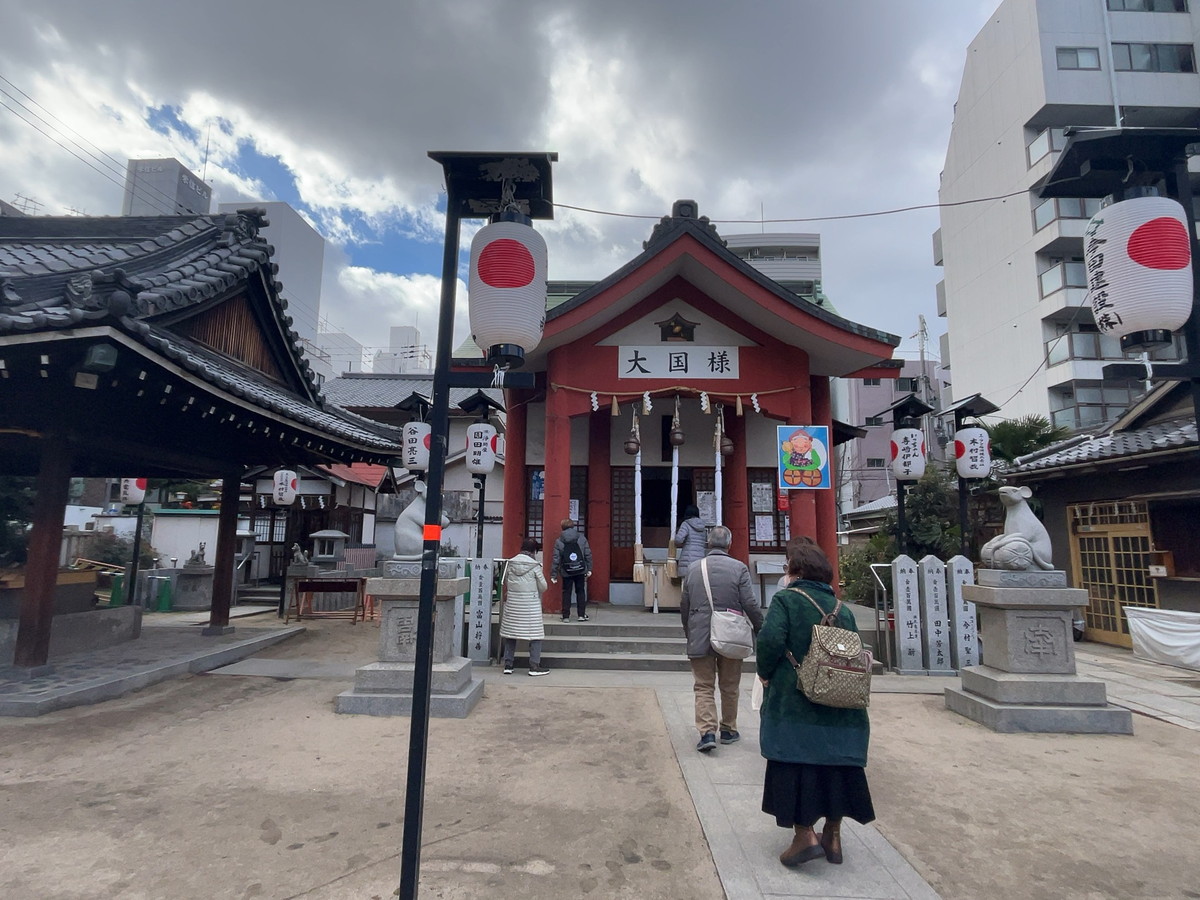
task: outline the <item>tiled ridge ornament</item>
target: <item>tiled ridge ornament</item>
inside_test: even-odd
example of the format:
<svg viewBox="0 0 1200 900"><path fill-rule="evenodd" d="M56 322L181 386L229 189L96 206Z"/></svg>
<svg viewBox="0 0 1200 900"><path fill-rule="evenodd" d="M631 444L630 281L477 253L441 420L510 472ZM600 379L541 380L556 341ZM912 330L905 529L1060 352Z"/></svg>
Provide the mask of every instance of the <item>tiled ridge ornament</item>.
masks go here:
<svg viewBox="0 0 1200 900"><path fill-rule="evenodd" d="M1082 733L1132 734L1132 714L1127 710L1107 704L1105 683L1082 678L1076 674L1072 629L1073 610L1087 603L1087 591L1066 587L1065 573L1060 570L1022 572L979 570L980 584L962 586L963 599L976 605L983 648L983 664L962 668L962 688L946 688L945 699L947 708L999 732Z"/></svg>
<svg viewBox="0 0 1200 900"><path fill-rule="evenodd" d="M412 709L420 586L419 573L420 563L392 562L386 568L393 577L367 579L366 592L376 599L381 611L379 661L357 668L354 687L335 697L335 712L383 716L408 715ZM430 716L446 718L465 718L483 696L484 681L473 676L471 660L459 655L454 639L455 603L468 588L468 578L459 577L455 563L440 562L435 603Z"/></svg>

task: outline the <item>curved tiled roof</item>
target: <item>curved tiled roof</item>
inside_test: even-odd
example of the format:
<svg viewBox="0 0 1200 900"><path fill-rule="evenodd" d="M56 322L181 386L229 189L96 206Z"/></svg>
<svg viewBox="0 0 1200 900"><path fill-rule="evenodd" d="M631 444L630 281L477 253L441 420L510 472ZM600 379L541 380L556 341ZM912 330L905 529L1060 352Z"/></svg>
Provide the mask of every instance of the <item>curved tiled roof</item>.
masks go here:
<svg viewBox="0 0 1200 900"><path fill-rule="evenodd" d="M1006 467L1005 475L1015 475L1116 460L1175 449L1183 449L1197 444L1197 428L1195 418L1181 417L1160 422L1137 429L1095 436L1057 451L1050 447L1048 451L1024 463Z"/></svg>
<svg viewBox="0 0 1200 900"><path fill-rule="evenodd" d="M274 249L258 232L269 223L262 209L244 209L230 215L143 217L0 217L0 335L54 331L93 325L109 325L223 391L317 431L387 452L399 447L399 431L327 405L319 395L315 375L302 353L275 276L279 267L270 261ZM292 364L294 390L232 359L172 332L169 324L255 280L263 278L271 318Z"/></svg>

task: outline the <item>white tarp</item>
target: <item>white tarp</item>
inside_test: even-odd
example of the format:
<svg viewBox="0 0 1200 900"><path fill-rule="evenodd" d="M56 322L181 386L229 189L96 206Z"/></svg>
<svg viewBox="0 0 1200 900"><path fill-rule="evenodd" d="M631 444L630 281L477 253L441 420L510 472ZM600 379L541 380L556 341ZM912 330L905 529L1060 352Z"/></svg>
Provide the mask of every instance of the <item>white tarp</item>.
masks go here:
<svg viewBox="0 0 1200 900"><path fill-rule="evenodd" d="M1127 617L1135 657L1166 664L1200 670L1200 613L1131 607L1125 606L1124 611Z"/></svg>

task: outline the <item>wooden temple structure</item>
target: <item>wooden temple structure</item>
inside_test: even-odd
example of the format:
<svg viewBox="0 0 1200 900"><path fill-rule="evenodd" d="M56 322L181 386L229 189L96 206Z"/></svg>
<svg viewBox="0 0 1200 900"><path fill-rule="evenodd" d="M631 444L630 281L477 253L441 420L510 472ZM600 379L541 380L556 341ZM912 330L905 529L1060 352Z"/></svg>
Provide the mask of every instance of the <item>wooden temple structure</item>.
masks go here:
<svg viewBox="0 0 1200 900"><path fill-rule="evenodd" d="M47 663L59 549L71 476L202 478L223 480L210 631L228 630L240 482L247 471L260 467L390 462L399 450L399 431L326 404L298 344L269 245L259 232L267 223L261 210L247 209L231 215L156 217L0 217L0 473L36 476L36 500L14 663L35 670Z"/></svg>

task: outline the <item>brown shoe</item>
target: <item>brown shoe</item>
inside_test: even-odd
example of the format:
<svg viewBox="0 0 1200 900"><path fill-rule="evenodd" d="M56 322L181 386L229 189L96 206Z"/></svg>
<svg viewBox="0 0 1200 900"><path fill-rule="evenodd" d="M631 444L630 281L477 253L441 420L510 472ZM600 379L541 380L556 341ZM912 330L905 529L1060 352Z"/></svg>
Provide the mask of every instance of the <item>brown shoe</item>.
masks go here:
<svg viewBox="0 0 1200 900"><path fill-rule="evenodd" d="M788 867L795 867L824 855L824 849L820 843L808 844L803 841L804 836L816 836L806 829L809 834L803 836L798 831L790 846L778 857L782 864Z"/></svg>
<svg viewBox="0 0 1200 900"><path fill-rule="evenodd" d="M840 823L832 824L827 821L819 837L819 845L822 849L827 860L832 864L842 864L843 858L841 846Z"/></svg>

